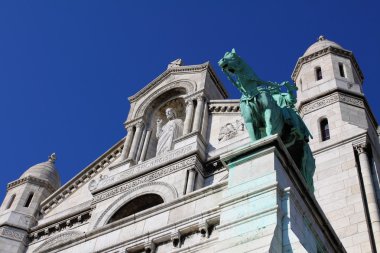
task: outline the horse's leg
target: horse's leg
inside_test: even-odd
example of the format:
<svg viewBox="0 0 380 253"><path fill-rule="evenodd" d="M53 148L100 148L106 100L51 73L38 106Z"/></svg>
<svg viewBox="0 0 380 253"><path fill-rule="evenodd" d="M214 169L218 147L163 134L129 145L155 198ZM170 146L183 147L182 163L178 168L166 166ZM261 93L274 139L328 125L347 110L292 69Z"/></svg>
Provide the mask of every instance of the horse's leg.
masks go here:
<svg viewBox="0 0 380 253"><path fill-rule="evenodd" d="M246 128L250 137L252 141L256 141L257 139L257 137L255 131L255 120L253 116L252 108L250 108L250 105L246 102L241 102L240 104L241 114L244 120Z"/></svg>
<svg viewBox="0 0 380 253"><path fill-rule="evenodd" d="M278 122L277 118L278 116L279 110L276 111L276 107L278 110L279 108L273 98L269 94L265 93L260 93L259 97L258 95L258 100L264 115L263 116L265 123L265 127L266 135L268 136L277 133L276 128L277 128L275 124L279 123Z"/></svg>
<svg viewBox="0 0 380 253"><path fill-rule="evenodd" d="M273 130L272 121L272 110L270 109L265 109L264 113L265 125L266 134L267 136L272 135L272 128Z"/></svg>
<svg viewBox="0 0 380 253"><path fill-rule="evenodd" d="M271 113L270 117L271 129L270 128L271 134L281 134L284 124L284 118L282 110L277 104L271 96L267 94L268 105L268 109L270 109Z"/></svg>

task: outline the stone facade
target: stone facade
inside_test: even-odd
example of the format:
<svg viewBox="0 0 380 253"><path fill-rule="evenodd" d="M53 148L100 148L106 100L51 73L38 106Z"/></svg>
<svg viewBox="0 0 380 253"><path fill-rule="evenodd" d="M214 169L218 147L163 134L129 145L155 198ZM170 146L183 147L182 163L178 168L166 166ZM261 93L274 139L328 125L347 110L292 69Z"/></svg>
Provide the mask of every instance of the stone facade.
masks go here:
<svg viewBox="0 0 380 253"><path fill-rule="evenodd" d="M314 136L310 143L316 160L315 193L311 194L292 159L278 136L270 136L252 144L240 115L239 100L227 100L227 93L209 63L183 67L181 59L170 63L168 69L136 94L129 98L131 105L125 125L127 135L63 186L59 186L55 170L50 161L31 168L19 179L9 184L7 193L0 210L0 252L124 252L312 252L379 252L379 185L380 151L378 126L361 92L363 77L353 55L336 44L321 40L307 50L307 54L300 58L292 76L299 87L298 106L302 117ZM183 130L164 153L157 155L157 118L165 119L166 108L175 108L176 118L183 122ZM321 119L328 119L329 139L324 140L320 127ZM316 81L314 75L316 66L321 66L323 79ZM343 64L347 76L342 79L339 64ZM31 191L35 194L26 207Z"/></svg>

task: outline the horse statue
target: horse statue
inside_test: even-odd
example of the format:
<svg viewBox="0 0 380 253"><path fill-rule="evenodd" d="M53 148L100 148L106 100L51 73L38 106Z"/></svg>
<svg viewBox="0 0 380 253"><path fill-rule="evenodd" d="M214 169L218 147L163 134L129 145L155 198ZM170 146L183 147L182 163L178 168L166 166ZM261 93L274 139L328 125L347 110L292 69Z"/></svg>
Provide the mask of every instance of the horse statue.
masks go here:
<svg viewBox="0 0 380 253"><path fill-rule="evenodd" d="M311 192L314 192L313 182L312 178L315 170L315 161L308 143L309 140L312 136L297 111L295 107L297 100L294 92L298 88L288 82L277 83L263 80L259 78L255 72L237 55L234 48L231 52L227 52L224 56L218 63L222 70L226 75L228 79L242 94L240 101L240 105L241 113L245 123L246 128L252 141L256 141L268 135L279 134L288 150L301 172Z"/></svg>

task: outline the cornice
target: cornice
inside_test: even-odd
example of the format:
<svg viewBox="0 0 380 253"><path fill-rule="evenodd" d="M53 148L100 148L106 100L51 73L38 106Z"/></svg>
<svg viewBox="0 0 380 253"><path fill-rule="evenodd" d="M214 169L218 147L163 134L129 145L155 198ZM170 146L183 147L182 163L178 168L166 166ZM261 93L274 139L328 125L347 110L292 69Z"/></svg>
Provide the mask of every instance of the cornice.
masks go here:
<svg viewBox="0 0 380 253"><path fill-rule="evenodd" d="M302 65L315 59L331 53L337 55L350 59L355 68L353 69L355 69L360 80L360 83L362 83L364 79L364 76L352 52L347 50L341 49L331 46L328 47L320 50L316 52L299 58L293 71L291 77L294 82L295 82L300 70Z"/></svg>
<svg viewBox="0 0 380 253"><path fill-rule="evenodd" d="M32 228L29 235L29 239L30 243L34 243L46 239L51 236L63 231L73 229L76 227L80 226L85 223L90 219L92 210L91 208L86 208L86 210L82 210L73 215L66 217L61 218L57 221L46 224L42 226L37 226Z"/></svg>
<svg viewBox="0 0 380 253"><path fill-rule="evenodd" d="M208 65L208 69L211 79L212 79L223 96L223 98L227 98L228 96L227 90L224 87L224 86L221 81L216 74L211 64Z"/></svg>
<svg viewBox="0 0 380 253"><path fill-rule="evenodd" d="M315 99L311 101L300 106L300 112L302 116L311 112L318 110L323 107L325 107L332 104L337 102L341 102L352 105L357 106L355 107L365 108L365 105L363 97L353 96L337 91L335 91L331 93L317 99Z"/></svg>
<svg viewBox="0 0 380 253"><path fill-rule="evenodd" d="M7 185L7 191L14 188L26 183L38 184L37 185L47 188L52 194L55 190L55 189L50 182L49 182L45 180L34 177L29 175L29 176L22 178L19 179L12 182Z"/></svg>
<svg viewBox="0 0 380 253"><path fill-rule="evenodd" d="M236 99L230 99L228 100L210 100L209 105L209 111L213 113L233 113L240 112L240 100Z"/></svg>
<svg viewBox="0 0 380 253"><path fill-rule="evenodd" d="M71 180L61 187L41 203L41 213L46 214L65 199L71 195L85 183L110 165L114 160L120 156L122 151L125 137L117 143L97 159L80 172L73 178Z"/></svg>

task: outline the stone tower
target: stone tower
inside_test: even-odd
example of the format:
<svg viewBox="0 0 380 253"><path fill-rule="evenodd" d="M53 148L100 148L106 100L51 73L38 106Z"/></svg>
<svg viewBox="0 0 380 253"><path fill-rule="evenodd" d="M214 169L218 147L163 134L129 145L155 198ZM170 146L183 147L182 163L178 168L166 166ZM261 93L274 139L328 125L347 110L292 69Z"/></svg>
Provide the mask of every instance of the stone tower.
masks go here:
<svg viewBox="0 0 380 253"><path fill-rule="evenodd" d="M36 225L39 214L40 203L60 187L60 179L57 171L55 167L55 156L54 154L50 156L48 161L38 164L33 166L23 173L19 179L8 184L6 196L0 208L0 246L1 244L0 252L5 252L9 253L18 252L25 252L28 238L27 237L29 229Z"/></svg>
<svg viewBox="0 0 380 253"><path fill-rule="evenodd" d="M345 49L339 45L320 36L317 42L310 46L298 61L293 72L292 77L298 88L298 108L304 121L309 128L314 137L310 142L313 153L316 160L316 172L314 176L315 196L348 252L380 252L380 235L379 210L380 196L379 186L380 156L379 135L377 131L378 125L364 96L362 87L364 77L352 52Z"/></svg>

